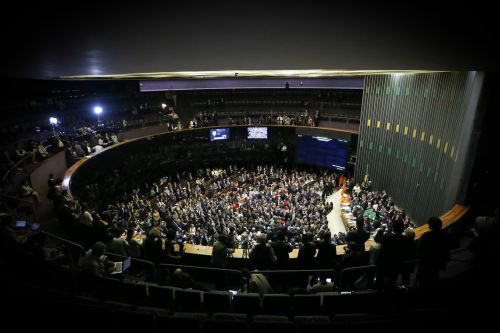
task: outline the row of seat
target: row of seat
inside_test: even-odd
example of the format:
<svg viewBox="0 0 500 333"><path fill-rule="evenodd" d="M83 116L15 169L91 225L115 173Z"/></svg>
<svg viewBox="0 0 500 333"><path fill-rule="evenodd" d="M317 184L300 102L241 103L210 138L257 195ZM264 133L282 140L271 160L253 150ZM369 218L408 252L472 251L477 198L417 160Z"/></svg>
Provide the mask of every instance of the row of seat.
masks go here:
<svg viewBox="0 0 500 333"><path fill-rule="evenodd" d="M47 306L51 308L51 312L58 317L63 317L78 323L78 328L84 331L93 329L118 331L162 332L166 331L201 332L222 332L226 331L245 333L288 332L320 332L324 330L339 332L360 332L368 329L377 331L381 330L402 329L406 331L412 326L421 329L431 322L433 323L446 315L445 311L438 309L428 309L415 311L404 315L373 315L362 313L339 315L333 319L326 316L298 316L290 317L275 315L258 315L252 316L242 313L214 313L214 314L186 312L167 313L144 307L133 309L128 308L112 303L107 303L99 305L76 302L58 301L49 301ZM418 323L414 323L411 318L424 318ZM52 321L51 328L57 329L55 321ZM91 317L92 321L84 320Z"/></svg>
<svg viewBox="0 0 500 333"><path fill-rule="evenodd" d="M52 332L73 329L75 324L81 330L96 329L112 329L141 330L141 332L156 332L182 329L191 332L210 332L216 329L239 329L242 333L279 331L285 329L289 332L307 332L313 329L324 329L345 332L357 332L368 329L381 329L417 327L422 328L434 321L448 319L448 312L440 310L417 310L433 306L430 299L449 298L446 294L416 289L403 289L389 293L380 293L373 291L342 293L324 293L317 295L298 295L272 294L261 296L254 294L240 294L232 296L229 292L187 290L144 283L124 282L113 279L88 280L88 287L93 287L97 297L86 297L78 293L61 291L59 288L49 289L45 286L38 286L41 281L34 279L35 284L26 284L19 281L11 281L12 290L5 295L4 301L10 305L8 319L47 325ZM22 308L11 306L18 302L22 302ZM65 325L65 321L70 322L72 326Z"/></svg>
<svg viewBox="0 0 500 333"><path fill-rule="evenodd" d="M409 290L403 289L389 293L379 293L375 291L364 291L343 293L331 292L316 294L266 294L262 296L255 293L241 293L234 295L230 292L224 291L211 291L187 290L173 287L150 284L126 282L108 278L103 278L90 282L86 291L90 291L92 296L104 301L104 300L129 303L135 306L151 306L175 312L204 312L208 313L221 312L247 313L251 315L261 314L290 316L295 315L314 315L321 314L332 316L337 314L363 312L370 313L395 312L402 312L410 310L410 304L419 304L416 300L418 294Z"/></svg>

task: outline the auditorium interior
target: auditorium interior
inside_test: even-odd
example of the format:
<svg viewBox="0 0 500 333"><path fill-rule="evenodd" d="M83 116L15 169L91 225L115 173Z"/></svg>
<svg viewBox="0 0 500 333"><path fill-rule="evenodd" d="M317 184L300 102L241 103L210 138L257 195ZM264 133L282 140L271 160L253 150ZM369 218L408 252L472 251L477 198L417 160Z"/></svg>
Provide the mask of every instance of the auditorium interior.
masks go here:
<svg viewBox="0 0 500 333"><path fill-rule="evenodd" d="M20 329L75 330L116 330L212 332L227 329L258 333L282 330L293 332L323 331L358 332L369 330L416 332L431 328L463 331L495 323L500 257L500 180L496 158L500 153L498 135L500 91L493 10L434 5L430 11L419 7L361 8L324 2L289 4L284 2L243 4L187 2L165 5L107 4L98 9L77 3L74 7L36 4L29 14L17 4L10 22L0 22L9 52L1 64L0 133L2 154L0 158L0 286L4 303L3 318Z"/></svg>

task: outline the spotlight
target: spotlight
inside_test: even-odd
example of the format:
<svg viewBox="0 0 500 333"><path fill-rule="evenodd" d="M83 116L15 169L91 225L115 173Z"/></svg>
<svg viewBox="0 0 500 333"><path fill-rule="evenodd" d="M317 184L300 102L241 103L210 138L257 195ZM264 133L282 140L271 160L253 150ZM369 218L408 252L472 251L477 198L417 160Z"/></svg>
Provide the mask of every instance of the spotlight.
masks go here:
<svg viewBox="0 0 500 333"><path fill-rule="evenodd" d="M161 105L162 109L165 109L167 106L167 104L163 103Z"/></svg>
<svg viewBox="0 0 500 333"><path fill-rule="evenodd" d="M101 106L95 106L94 109L94 113L97 114L97 127L99 127L100 123L100 114L102 113L103 109Z"/></svg>
<svg viewBox="0 0 500 333"><path fill-rule="evenodd" d="M56 136L55 129L55 125L57 125L58 121L58 119L54 117L50 117L49 120L49 122L52 126L53 131L53 135Z"/></svg>

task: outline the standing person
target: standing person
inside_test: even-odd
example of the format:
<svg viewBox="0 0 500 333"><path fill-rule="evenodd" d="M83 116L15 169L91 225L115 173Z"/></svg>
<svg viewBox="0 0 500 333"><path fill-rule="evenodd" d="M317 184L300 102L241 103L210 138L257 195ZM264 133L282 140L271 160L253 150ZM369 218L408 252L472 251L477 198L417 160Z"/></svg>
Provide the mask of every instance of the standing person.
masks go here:
<svg viewBox="0 0 500 333"><path fill-rule="evenodd" d="M378 287L390 289L395 288L399 274L403 273L404 267L404 261L413 258L415 249L413 245L413 240L403 235L404 227L402 220L397 220L392 223L393 234L377 234L378 239L376 241L380 243L380 251L376 262L377 270L377 277L376 279Z"/></svg>
<svg viewBox="0 0 500 333"><path fill-rule="evenodd" d="M140 258L141 256L141 244L134 238L135 232L133 228L129 228L128 230L127 228L127 233L126 240L128 244L128 251L130 256L134 258Z"/></svg>
<svg viewBox="0 0 500 333"><path fill-rule="evenodd" d="M227 244L229 243L228 237L222 234L218 238L212 248L212 253L211 262L214 267L222 269L227 269L227 259L230 254L234 252L234 248L228 248ZM216 282L216 289L221 290L228 290L228 280L226 272L222 271L223 272L217 275L215 280Z"/></svg>
<svg viewBox="0 0 500 333"><path fill-rule="evenodd" d="M180 250L177 254L174 248L174 247L176 235L176 231L173 229L168 229L164 246L165 248L164 256L167 262L170 263L174 263L179 262L177 261L181 259L182 248L180 246Z"/></svg>
<svg viewBox="0 0 500 333"><path fill-rule="evenodd" d="M53 200L55 195L55 187L57 184L56 180L54 178L53 174L49 174L49 177L47 182L48 184L49 189L47 194L47 198L50 200Z"/></svg>
<svg viewBox="0 0 500 333"><path fill-rule="evenodd" d="M106 244L106 251L112 253L117 254L123 256L128 256L128 251L129 245L127 241L120 236L124 233L121 229L115 228L110 228L109 233L109 240Z"/></svg>
<svg viewBox="0 0 500 333"><path fill-rule="evenodd" d="M342 189L342 188L344 181L344 175L342 175L344 174L340 175L338 185L338 189Z"/></svg>
<svg viewBox="0 0 500 333"><path fill-rule="evenodd" d="M318 250L317 259L318 267L324 269L329 269L333 268L336 264L336 246L331 243L331 233L328 231L323 234L322 241L318 245Z"/></svg>
<svg viewBox="0 0 500 333"><path fill-rule="evenodd" d="M365 249L365 243L370 237L370 233L365 230L364 227L365 223L363 219L362 220L361 218L356 220L356 230L352 231L349 231L346 236L346 241L349 242L355 242L358 246L360 248L363 250Z"/></svg>
<svg viewBox="0 0 500 333"><path fill-rule="evenodd" d="M227 246L227 243L229 243L228 237L222 234L217 238L218 239L214 244L212 248L212 254L211 261L213 266L219 268L227 268L227 259L230 254L234 252L234 249Z"/></svg>
<svg viewBox="0 0 500 333"><path fill-rule="evenodd" d="M56 179L55 181L54 176L51 172L51 174L49 174L49 177L47 182L49 187L50 188L48 189L53 188L57 185Z"/></svg>
<svg viewBox="0 0 500 333"><path fill-rule="evenodd" d="M440 280L439 271L446 269L447 262L449 261L449 251L459 246L457 242L451 239L450 235L446 234L442 229L442 220L437 217L431 217L428 221L428 225L430 230L422 235L418 248L419 264L418 279L421 286L426 286L434 284Z"/></svg>
<svg viewBox="0 0 500 333"><path fill-rule="evenodd" d="M156 264L160 264L162 253L162 243L161 234L156 231L152 230L148 232L148 233L143 243L142 254L143 259L150 261Z"/></svg>
<svg viewBox="0 0 500 333"><path fill-rule="evenodd" d="M266 235L261 234L257 238L257 243L252 249L249 255L250 260L252 265L255 269L262 270L270 269L277 262L277 258L274 252L272 247L267 245Z"/></svg>
<svg viewBox="0 0 500 333"><path fill-rule="evenodd" d="M314 263L317 248L317 244L313 240L313 236L311 233L307 233L302 236L302 245L299 250L297 258L297 262L301 269L312 269L315 265L315 261Z"/></svg>
<svg viewBox="0 0 500 333"><path fill-rule="evenodd" d="M289 254L293 249L292 245L288 242L286 242L286 235L284 231L279 231L276 236L276 239L271 245L276 256L277 260L276 267L279 269L285 269L288 267L289 259Z"/></svg>

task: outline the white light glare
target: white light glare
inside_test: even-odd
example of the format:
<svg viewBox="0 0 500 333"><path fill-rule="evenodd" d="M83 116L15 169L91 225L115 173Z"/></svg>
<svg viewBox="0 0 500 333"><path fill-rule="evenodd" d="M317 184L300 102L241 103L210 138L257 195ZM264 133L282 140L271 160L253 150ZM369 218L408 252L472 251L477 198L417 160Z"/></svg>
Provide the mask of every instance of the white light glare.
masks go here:
<svg viewBox="0 0 500 333"><path fill-rule="evenodd" d="M97 115L101 114L103 110L101 106L96 106L95 108L94 106L94 111Z"/></svg>
<svg viewBox="0 0 500 333"><path fill-rule="evenodd" d="M58 123L58 119L54 117L50 117L49 120L50 124L55 125Z"/></svg>
<svg viewBox="0 0 500 333"><path fill-rule="evenodd" d="M331 138L321 137L312 137L318 140L319 141L328 142L332 140Z"/></svg>

